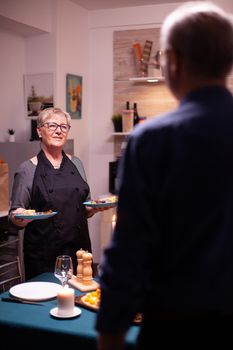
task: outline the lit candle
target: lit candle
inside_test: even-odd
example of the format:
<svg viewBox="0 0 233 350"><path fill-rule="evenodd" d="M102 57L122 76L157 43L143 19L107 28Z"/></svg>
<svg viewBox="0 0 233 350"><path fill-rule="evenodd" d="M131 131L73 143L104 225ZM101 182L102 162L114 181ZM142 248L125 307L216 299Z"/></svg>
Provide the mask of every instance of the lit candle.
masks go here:
<svg viewBox="0 0 233 350"><path fill-rule="evenodd" d="M112 219L112 233L113 233L115 228L116 222L116 214L113 214Z"/></svg>
<svg viewBox="0 0 233 350"><path fill-rule="evenodd" d="M57 295L58 314L61 316L67 316L72 315L72 314L74 310L74 301L75 301L74 297L75 297L74 293L74 289L68 287L70 286L66 285L65 286L59 289Z"/></svg>

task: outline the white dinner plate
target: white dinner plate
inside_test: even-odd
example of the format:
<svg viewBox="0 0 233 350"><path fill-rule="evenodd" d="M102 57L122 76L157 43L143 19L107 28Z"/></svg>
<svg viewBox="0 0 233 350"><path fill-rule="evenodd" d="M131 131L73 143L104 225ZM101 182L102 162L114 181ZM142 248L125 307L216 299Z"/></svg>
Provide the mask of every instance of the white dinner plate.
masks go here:
<svg viewBox="0 0 233 350"><path fill-rule="evenodd" d="M38 212L34 214L29 215L31 214L26 214L18 213L20 214L15 214L15 217L18 218L29 220L37 220L46 219L51 217L57 214L59 212L54 212L46 214L44 213Z"/></svg>
<svg viewBox="0 0 233 350"><path fill-rule="evenodd" d="M52 309L51 308L50 313L51 315L57 318L71 318L79 316L81 313L81 309L77 308L79 307L74 307L73 313L69 315L63 316L58 314L58 308L56 307Z"/></svg>
<svg viewBox="0 0 233 350"><path fill-rule="evenodd" d="M9 291L12 296L25 300L40 301L51 299L56 297L57 295L58 289L61 288L61 285L56 283L48 282L25 282L27 283L22 283L11 287Z"/></svg>

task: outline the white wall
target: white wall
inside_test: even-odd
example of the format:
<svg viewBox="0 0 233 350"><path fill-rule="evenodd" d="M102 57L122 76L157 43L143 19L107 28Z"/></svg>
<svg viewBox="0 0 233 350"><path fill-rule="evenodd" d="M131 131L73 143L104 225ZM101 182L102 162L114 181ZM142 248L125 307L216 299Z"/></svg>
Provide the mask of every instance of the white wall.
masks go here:
<svg viewBox="0 0 233 350"><path fill-rule="evenodd" d="M0 141L6 141L8 138L7 132L8 128L12 128L16 130L16 140L24 139L29 140L27 134L27 130L29 127L29 121L23 118L24 105L23 94L23 78L25 58L24 46L24 42L23 38L18 36L11 32L0 29L0 44L1 48L0 61L0 74L1 78L0 83L0 103L1 107L0 114L0 120L1 124L0 131Z"/></svg>
<svg viewBox="0 0 233 350"><path fill-rule="evenodd" d="M51 4L50 0L43 0L39 2L36 0L0 0L0 40L1 50L0 73L1 77L0 90L0 98L1 106L0 119L1 123L0 134L0 141L6 141L8 137L7 132L8 127L16 130L15 141L28 141L30 138L30 131L31 125L29 120L25 118L24 101L23 78L24 74L27 73L27 69L36 74L34 64L39 63L36 69L40 69L44 73L43 58L46 54L41 55L41 49L39 50L36 45L39 40L35 35L33 40L30 36L39 33L47 33L51 28ZM45 46L42 39L41 47ZM43 34L39 36L43 38Z"/></svg>
<svg viewBox="0 0 233 350"><path fill-rule="evenodd" d="M233 12L233 4L232 0L212 0L215 4L221 7L226 11L227 11L232 14Z"/></svg>
<svg viewBox="0 0 233 350"><path fill-rule="evenodd" d="M88 104L88 43L89 39L88 22L88 11L80 7L69 1L59 0L59 5L57 9L56 26L56 31L57 35L56 40L56 68L57 80L56 85L57 89L56 91L57 101L59 101L59 106L66 108L66 96L65 92L66 80L66 74L70 73L83 77L82 110L82 115L81 119L72 119L70 134L70 137L75 139L75 154L80 157L84 163L87 174L89 173L89 164L88 160L89 150L89 132L88 127L89 123Z"/></svg>
<svg viewBox="0 0 233 350"><path fill-rule="evenodd" d="M50 32L51 30L51 2L52 0L0 0L0 16L12 20L12 24L15 20L15 22L23 24L45 31Z"/></svg>

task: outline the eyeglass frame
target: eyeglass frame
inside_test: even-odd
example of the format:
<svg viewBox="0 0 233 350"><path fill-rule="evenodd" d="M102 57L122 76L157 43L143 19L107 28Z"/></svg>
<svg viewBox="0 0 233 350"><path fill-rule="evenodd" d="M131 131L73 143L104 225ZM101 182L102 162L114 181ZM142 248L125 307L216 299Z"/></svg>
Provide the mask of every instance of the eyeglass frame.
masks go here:
<svg viewBox="0 0 233 350"><path fill-rule="evenodd" d="M55 132L59 126L61 132L64 133L68 133L71 127L69 124L58 124L55 122L46 122L42 124L41 127L45 126L48 130L48 131ZM51 130L49 124L53 124L56 125L55 129L53 130ZM67 128L66 130L62 130L62 126L63 128L65 125L65 128Z"/></svg>

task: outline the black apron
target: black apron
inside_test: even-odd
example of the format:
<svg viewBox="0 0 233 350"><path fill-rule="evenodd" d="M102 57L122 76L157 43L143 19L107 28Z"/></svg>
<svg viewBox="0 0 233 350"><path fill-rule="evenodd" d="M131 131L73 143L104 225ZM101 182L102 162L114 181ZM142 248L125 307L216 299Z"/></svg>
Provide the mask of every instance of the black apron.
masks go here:
<svg viewBox="0 0 233 350"><path fill-rule="evenodd" d="M82 203L86 200L89 192L89 187L80 174L73 162L63 153L63 158L60 169L54 169L52 165L46 157L43 151L40 151L37 157L38 161L34 177L32 188L31 208L37 211L48 211L46 210L58 211L58 214L48 219L40 220L36 220L27 225L24 236L24 252L25 274L27 279L44 272L53 272L55 263L56 256L66 254L72 257L74 268L74 274L76 274L77 262L76 251L82 248L91 252L91 245L86 216L85 207Z"/></svg>

